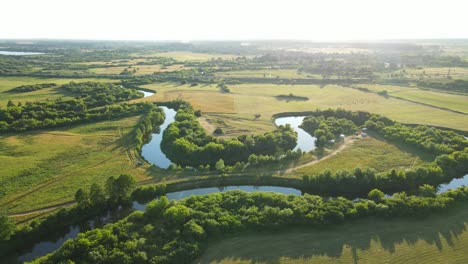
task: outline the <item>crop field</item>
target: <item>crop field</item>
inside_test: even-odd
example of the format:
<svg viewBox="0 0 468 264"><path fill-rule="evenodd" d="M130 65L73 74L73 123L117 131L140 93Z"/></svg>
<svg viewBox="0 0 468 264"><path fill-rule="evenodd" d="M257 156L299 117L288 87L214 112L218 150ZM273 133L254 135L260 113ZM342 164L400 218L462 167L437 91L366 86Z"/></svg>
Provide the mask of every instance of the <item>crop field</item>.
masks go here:
<svg viewBox="0 0 468 264"><path fill-rule="evenodd" d="M0 183L2 187L0 195L0 212L9 214L59 204L73 199L74 194L78 188L89 186L95 182L102 184L109 176L117 176L122 173L130 173L140 180L145 179L146 170L130 162L126 149L131 148L125 136L132 130L139 117L132 117L114 121L106 121L60 129L24 133L16 135L5 134L0 137Z"/></svg>
<svg viewBox="0 0 468 264"><path fill-rule="evenodd" d="M432 91L424 90L412 87L399 86L383 85L374 85L359 85L359 87L363 87L367 88L372 91L378 92L386 90L389 95L413 101L431 105L468 113L468 95L462 95L454 94Z"/></svg>
<svg viewBox="0 0 468 264"><path fill-rule="evenodd" d="M439 215L424 219L393 219L389 220L371 219L357 221L319 230L307 229L270 232L270 234L260 233L254 233L236 237L227 238L220 241L214 241L208 249L196 263L221 263L225 264L244 263L276 263L280 264L299 263L358 263L362 264L397 263L406 264L423 263L459 264L468 262L466 251L468 244L468 209L466 205L461 205L446 215Z"/></svg>
<svg viewBox="0 0 468 264"><path fill-rule="evenodd" d="M163 83L147 85L143 87L157 91L156 95L140 100L165 101L179 98L189 101L196 109L200 109L210 117L213 113L218 117L225 117L225 122L235 131L243 131L249 133L257 133L267 130L272 130L274 126L271 120L273 114L284 112L309 111L317 109L342 108L355 111L360 110L381 114L405 123L427 124L464 130L468 130L468 116L394 98L385 98L376 94L363 92L335 85L328 85L322 88L317 85L286 85L264 84L244 84L228 86L232 93L221 93L215 85L200 85L193 87L177 84ZM278 101L275 96L290 93L299 96L308 97L308 101ZM260 118L255 118L254 114L260 114Z"/></svg>
<svg viewBox="0 0 468 264"><path fill-rule="evenodd" d="M66 91L60 90L55 87L47 88L35 91L22 93L9 92L7 91L11 89L23 85L31 85L43 83L55 83L59 85L68 83L72 81L79 82L93 81L112 82L116 80L102 79L90 79L92 78L84 79L75 79L53 78L46 78L24 77L0 77L0 107L5 107L10 99L11 100L16 103L20 102L33 101L41 101L47 99L51 100L60 97L66 97L71 95Z"/></svg>
<svg viewBox="0 0 468 264"><path fill-rule="evenodd" d="M374 169L378 172L387 171L393 169L404 169L422 165L433 160L435 157L425 157L423 158L419 155L413 153L408 150L385 141L371 136L368 137L356 139L352 144L341 151L313 165L300 168L294 171L295 173L302 174L316 174L328 169L333 172L345 169L352 170L357 167L364 168L368 167Z"/></svg>

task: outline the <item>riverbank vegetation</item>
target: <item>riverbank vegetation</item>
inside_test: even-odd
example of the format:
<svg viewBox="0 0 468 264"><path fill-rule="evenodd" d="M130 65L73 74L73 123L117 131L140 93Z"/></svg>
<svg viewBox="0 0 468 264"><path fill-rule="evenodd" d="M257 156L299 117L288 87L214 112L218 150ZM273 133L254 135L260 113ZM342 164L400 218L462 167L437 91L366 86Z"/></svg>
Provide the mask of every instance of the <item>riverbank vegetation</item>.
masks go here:
<svg viewBox="0 0 468 264"><path fill-rule="evenodd" d="M229 234L234 235L250 230L276 230L288 227L310 227L331 226L356 219L364 219L372 216L385 219L399 217L425 217L431 214L445 211L449 208L468 199L468 191L465 187L440 195L435 194L431 197L409 196L403 193L397 194L390 198L385 198L383 193L378 190L370 191L368 199L353 202L342 198L324 198L309 195L299 196L268 193L248 193L236 191L191 197L177 202L170 202L164 197L149 204L145 212L135 212L125 219L102 229L96 229L80 235L75 239L67 242L55 253L35 261L34 263L54 263L66 261L88 261L100 263L110 262L131 262L188 263L199 257L203 252L208 240Z"/></svg>

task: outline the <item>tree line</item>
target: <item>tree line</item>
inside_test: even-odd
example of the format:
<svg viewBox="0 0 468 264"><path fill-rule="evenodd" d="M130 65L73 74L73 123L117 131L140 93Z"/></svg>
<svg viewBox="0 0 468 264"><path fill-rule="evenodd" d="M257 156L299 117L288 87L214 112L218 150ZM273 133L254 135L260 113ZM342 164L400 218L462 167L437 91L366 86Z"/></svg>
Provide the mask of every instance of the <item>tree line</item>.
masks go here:
<svg viewBox="0 0 468 264"><path fill-rule="evenodd" d="M286 195L271 193L250 193L235 191L190 197L180 201L170 201L164 196L148 203L145 212L134 212L125 219L113 224L78 235L76 239L65 242L61 248L52 254L36 260L32 263L63 263L67 262L112 263L190 263L202 254L209 240L248 231L269 231L294 227L322 227L335 225L345 222L372 217L387 219L397 217L425 217L431 214L444 212L453 205L468 201L468 188L464 187L436 196L434 190L424 185L420 190L420 196L410 196L403 192L388 198L379 190L375 189L369 192L368 198L354 201L343 198L326 198L306 194L302 196Z"/></svg>
<svg viewBox="0 0 468 264"><path fill-rule="evenodd" d="M52 101L41 101L20 103L15 103L10 100L7 104L7 108L0 108L0 132L18 132L44 128L49 128L63 126L85 122L115 118L139 114L152 107L151 103L121 104L114 103L142 97L143 94L135 90L127 89L114 84L99 83L95 82L77 83L69 83L60 87L77 95L76 98L70 99L58 98Z"/></svg>

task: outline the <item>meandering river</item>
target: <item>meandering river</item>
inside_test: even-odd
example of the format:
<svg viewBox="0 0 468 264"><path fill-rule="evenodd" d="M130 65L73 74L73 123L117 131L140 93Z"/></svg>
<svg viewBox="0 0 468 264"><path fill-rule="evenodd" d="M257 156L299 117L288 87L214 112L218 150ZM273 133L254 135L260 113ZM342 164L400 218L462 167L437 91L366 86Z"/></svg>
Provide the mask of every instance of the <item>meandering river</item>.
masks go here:
<svg viewBox="0 0 468 264"><path fill-rule="evenodd" d="M305 116L295 116L291 117L284 117L278 118L274 121L277 126L289 124L298 135L297 144L294 150L300 149L303 151L307 152L315 149L315 142L316 138L312 136L301 128L299 127L302 123Z"/></svg>

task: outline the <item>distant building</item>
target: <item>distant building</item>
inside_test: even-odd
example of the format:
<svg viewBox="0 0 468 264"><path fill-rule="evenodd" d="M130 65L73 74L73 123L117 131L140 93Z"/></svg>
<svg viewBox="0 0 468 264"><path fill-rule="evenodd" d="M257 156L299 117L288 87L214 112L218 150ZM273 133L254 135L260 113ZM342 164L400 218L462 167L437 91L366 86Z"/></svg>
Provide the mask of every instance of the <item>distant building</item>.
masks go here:
<svg viewBox="0 0 468 264"><path fill-rule="evenodd" d="M365 127L361 129L363 131L367 131L367 128Z"/></svg>

